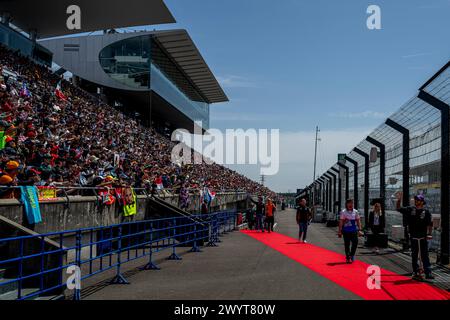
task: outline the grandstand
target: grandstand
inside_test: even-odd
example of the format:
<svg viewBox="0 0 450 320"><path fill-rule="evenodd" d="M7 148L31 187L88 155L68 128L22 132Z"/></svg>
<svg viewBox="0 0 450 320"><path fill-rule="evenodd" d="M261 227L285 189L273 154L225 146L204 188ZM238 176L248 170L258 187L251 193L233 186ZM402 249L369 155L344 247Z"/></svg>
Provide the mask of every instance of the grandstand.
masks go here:
<svg viewBox="0 0 450 320"><path fill-rule="evenodd" d="M26 185L49 186L84 186L129 185L138 188L151 188L160 180L166 189L178 189L184 186L188 188L200 188L207 184L212 190L244 190L251 193L259 193L272 194L268 189L225 167L215 164L192 165L180 167L171 162L170 151L174 144L165 136L143 125L140 119L127 116L103 102L98 98L62 79L45 66L37 64L25 57L2 46L0 50L1 78L0 102L2 115L0 130L4 132L4 147L1 151L1 172L2 198L14 197L14 192L5 186Z"/></svg>
<svg viewBox="0 0 450 320"><path fill-rule="evenodd" d="M214 103L227 102L228 98L221 87L186 30L174 30L127 32L115 30L105 30L103 34L42 40L38 42L52 52L54 62L63 69L71 72L77 85L94 93L102 93L105 100L111 105L121 106L122 110L131 113L139 113L145 125L170 132L181 127L193 133L199 122L204 130L209 128L209 106Z"/></svg>
<svg viewBox="0 0 450 320"><path fill-rule="evenodd" d="M171 131L177 128L193 129L196 121L201 120L205 130L209 125L209 104L228 100L228 99L187 32L180 30L123 33L116 30L126 27L176 22L163 1L135 1L120 11L109 1L78 1L84 11L82 28L79 33L103 30L103 34L57 38L77 32L61 26L67 17L60 8L68 1L60 1L57 6L36 5L28 2L26 11L18 5L4 4L0 9L2 20L0 32L0 80L1 84L0 101L0 139L0 172L1 198L17 198L18 186L31 186L61 188L127 186L146 189L154 193L156 189L178 194L182 189L194 190L206 187L217 192L231 190L275 196L270 190L225 167L216 164L186 165L181 166L171 162L170 152L174 144L169 138ZM107 18L99 20L90 13L103 10ZM67 81L61 75L70 70L72 78ZM53 73L50 67L56 62L61 68ZM50 20L33 18L40 16L53 16Z"/></svg>

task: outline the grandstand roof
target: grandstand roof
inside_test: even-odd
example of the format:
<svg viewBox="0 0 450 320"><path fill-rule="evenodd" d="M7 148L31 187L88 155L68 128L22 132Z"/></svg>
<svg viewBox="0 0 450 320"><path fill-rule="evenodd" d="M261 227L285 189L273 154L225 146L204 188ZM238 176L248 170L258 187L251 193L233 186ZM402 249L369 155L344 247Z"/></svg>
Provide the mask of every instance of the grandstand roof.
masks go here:
<svg viewBox="0 0 450 320"><path fill-rule="evenodd" d="M79 70L74 69L74 64L64 47L68 43L79 45L83 39L89 39L94 43L86 44L84 49L91 48L100 48L108 44L128 38L146 35L151 35L163 50L165 50L172 61L177 65L180 70L209 104L230 101L191 38L186 30L182 29L176 29L174 30L148 31L83 36L49 39L38 41L54 53L54 61L62 67L66 67L65 61L67 61L67 70L76 74L89 81L93 77L84 76L79 72L94 72L97 70L86 68L81 65ZM96 55L93 50L88 50L85 55ZM89 56L89 59L98 59L98 56ZM107 41L103 43L95 38ZM93 42L98 41L98 45ZM84 56L83 52L80 56Z"/></svg>
<svg viewBox="0 0 450 320"><path fill-rule="evenodd" d="M229 100L215 77L192 40L187 31L181 29L179 30L159 31L151 32L164 49L168 52L171 57L180 68L199 90L204 97L211 103L225 102Z"/></svg>
<svg viewBox="0 0 450 320"><path fill-rule="evenodd" d="M16 0L12 1L0 1L0 13L8 13L11 18L11 23L26 32L36 30L38 38L45 38L100 30L158 24L172 23L176 22L163 0L60 0L56 1L52 0ZM81 10L81 30L69 30L66 24L67 20L70 15L66 13L67 8L71 5L78 5Z"/></svg>

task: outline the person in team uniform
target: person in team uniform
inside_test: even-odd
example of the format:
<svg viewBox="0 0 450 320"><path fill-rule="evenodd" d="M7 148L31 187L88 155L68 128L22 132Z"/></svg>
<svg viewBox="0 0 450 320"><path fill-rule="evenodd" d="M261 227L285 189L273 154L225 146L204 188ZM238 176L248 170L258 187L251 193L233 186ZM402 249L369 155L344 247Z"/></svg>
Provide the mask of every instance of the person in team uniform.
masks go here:
<svg viewBox="0 0 450 320"><path fill-rule="evenodd" d="M355 256L358 244L358 237L362 235L362 231L360 215L356 209L354 209L354 204L352 199L348 199L346 202L346 208L340 212L339 227L338 236L344 238L345 251L346 257L346 262L350 264L355 261Z"/></svg>
<svg viewBox="0 0 450 320"><path fill-rule="evenodd" d="M429 210L425 209L425 203L426 205L425 197L421 194L414 197L415 206L409 207L401 207L402 193L400 192L397 199L397 211L401 213L405 218L408 228L411 247L413 275L413 279L422 280L421 276L419 273L419 266L418 261L419 257L419 253L426 279L430 280L435 279L431 271L431 267L428 250L428 240L432 240L432 216Z"/></svg>

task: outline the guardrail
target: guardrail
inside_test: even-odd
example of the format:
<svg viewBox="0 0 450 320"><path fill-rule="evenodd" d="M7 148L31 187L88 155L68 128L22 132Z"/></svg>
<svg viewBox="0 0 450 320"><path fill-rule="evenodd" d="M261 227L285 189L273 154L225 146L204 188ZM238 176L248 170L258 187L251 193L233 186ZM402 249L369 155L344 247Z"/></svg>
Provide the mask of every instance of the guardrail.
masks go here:
<svg viewBox="0 0 450 320"><path fill-rule="evenodd" d="M138 195L152 195L151 189L147 188L136 188L124 185L119 185L115 186L90 187L72 186L34 186L40 191L46 190L50 191L54 191L56 197L81 196L91 195L94 196L99 196L99 192L112 191L116 189L132 188L136 193ZM158 196L177 196L178 189L174 188L163 188L161 189L157 189L155 193ZM248 193L242 189L230 190L225 190L218 190L217 192L218 194L229 193ZM21 186L0 186L0 191L4 192L8 190L18 190ZM189 195L201 195L201 189L193 188L189 188Z"/></svg>
<svg viewBox="0 0 450 320"><path fill-rule="evenodd" d="M17 292L16 300L24 300L67 289L67 280L64 280L64 273L68 273L69 268L79 270L81 274L79 280L82 281L112 269L116 269L116 275L110 282L120 284L128 283L122 273L122 265L147 256L147 263L142 269L149 270L158 268L153 261L153 254L166 250L171 250L169 260L181 260L175 250L181 246L192 246L190 252L199 252L202 245L214 246L220 241L219 236L235 229L238 213L229 211L188 217L177 217L126 223L103 227L99 227L43 234L0 239L0 246L13 248L18 250L10 250L14 255L5 260L0 260L0 268L7 271L5 279L0 282L0 286L12 286ZM81 300L81 288L74 288L73 300ZM55 245L51 246L47 245L50 238ZM28 292L31 288L37 288L31 292Z"/></svg>

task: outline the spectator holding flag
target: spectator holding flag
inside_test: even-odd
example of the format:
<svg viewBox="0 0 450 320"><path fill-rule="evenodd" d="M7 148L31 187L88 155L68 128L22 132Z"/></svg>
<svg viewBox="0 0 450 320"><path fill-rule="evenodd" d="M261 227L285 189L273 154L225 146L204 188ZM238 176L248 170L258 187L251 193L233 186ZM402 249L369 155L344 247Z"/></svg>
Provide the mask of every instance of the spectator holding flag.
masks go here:
<svg viewBox="0 0 450 320"><path fill-rule="evenodd" d="M22 89L20 91L20 96L23 97L30 97L31 95L30 91L28 90L26 82L23 82L22 87Z"/></svg>
<svg viewBox="0 0 450 320"><path fill-rule="evenodd" d="M57 84L55 91L55 96L59 98L61 100L67 101L67 97L63 94L61 84L61 79Z"/></svg>

